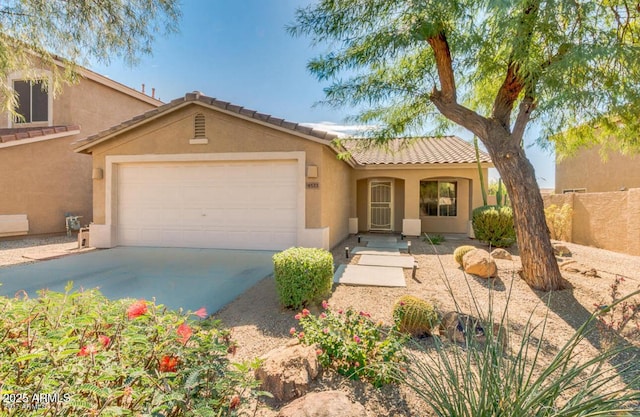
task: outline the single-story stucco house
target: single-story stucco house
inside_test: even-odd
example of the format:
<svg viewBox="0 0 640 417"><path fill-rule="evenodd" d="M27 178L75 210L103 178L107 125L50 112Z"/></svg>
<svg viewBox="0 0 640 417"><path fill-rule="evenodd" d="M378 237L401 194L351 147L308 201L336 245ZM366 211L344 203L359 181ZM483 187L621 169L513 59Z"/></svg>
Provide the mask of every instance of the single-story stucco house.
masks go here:
<svg viewBox="0 0 640 417"><path fill-rule="evenodd" d="M351 233L367 231L400 232L406 235L419 235L423 232L467 233L472 209L482 204L474 147L456 136L395 140L388 150L362 148L357 140L345 140L340 146L331 142L336 136L202 95L195 92L74 143L74 151L91 155L93 162L93 222L90 229L90 242L95 247L132 246L153 246L280 250L291 246L334 247ZM487 154L481 153L481 161L485 180L491 163ZM346 151L350 151L350 157L337 158Z"/></svg>

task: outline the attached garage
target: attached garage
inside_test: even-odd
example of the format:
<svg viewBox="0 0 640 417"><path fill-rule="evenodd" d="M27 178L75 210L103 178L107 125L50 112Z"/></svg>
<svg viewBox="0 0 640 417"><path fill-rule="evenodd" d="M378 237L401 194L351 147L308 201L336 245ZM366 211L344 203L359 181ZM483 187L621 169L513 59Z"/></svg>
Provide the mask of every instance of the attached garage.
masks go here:
<svg viewBox="0 0 640 417"><path fill-rule="evenodd" d="M74 151L91 155L93 162L93 219L90 229L90 244L95 247L140 246L263 250L281 250L294 246L331 248L347 236L351 201L349 197L351 168L348 162L337 160L338 150L332 144L333 135L250 110L195 93L190 93L161 107L75 143Z"/></svg>
<svg viewBox="0 0 640 417"><path fill-rule="evenodd" d="M297 160L241 161L138 163L120 164L117 169L116 232L118 244L125 246L146 246L277 250L294 246L297 241L298 202L297 195Z"/></svg>

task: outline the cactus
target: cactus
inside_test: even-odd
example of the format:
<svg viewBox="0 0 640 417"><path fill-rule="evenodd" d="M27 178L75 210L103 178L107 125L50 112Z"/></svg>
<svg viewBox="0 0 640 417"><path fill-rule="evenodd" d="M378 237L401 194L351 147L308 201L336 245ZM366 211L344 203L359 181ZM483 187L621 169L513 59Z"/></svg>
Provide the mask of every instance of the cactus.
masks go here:
<svg viewBox="0 0 640 417"><path fill-rule="evenodd" d="M463 264L463 259L464 255L472 250L476 249L476 247L468 245L464 245L455 249L454 253L453 254L455 260L462 268Z"/></svg>
<svg viewBox="0 0 640 417"><path fill-rule="evenodd" d="M426 334L431 334L432 329L436 328L439 320L439 316L434 306L429 302L413 296L405 295L396 301L393 310L394 321L398 330L401 332L410 334L413 336L422 336Z"/></svg>

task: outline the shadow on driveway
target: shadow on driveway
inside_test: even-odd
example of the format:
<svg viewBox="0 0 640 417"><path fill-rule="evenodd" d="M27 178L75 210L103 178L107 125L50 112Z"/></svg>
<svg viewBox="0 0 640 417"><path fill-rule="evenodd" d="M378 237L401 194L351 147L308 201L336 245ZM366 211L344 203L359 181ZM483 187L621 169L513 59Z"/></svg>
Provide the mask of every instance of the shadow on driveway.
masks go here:
<svg viewBox="0 0 640 417"><path fill-rule="evenodd" d="M97 288L107 297L113 299L125 298L148 299L155 298L157 304L163 304L168 308L194 311L204 306L209 313L214 313L261 280L273 272L272 256L275 252L265 251L132 247L117 247L36 263L19 265L0 269L0 295L11 297L23 289L31 297L36 297L38 290L45 288L62 293L67 281L73 281L75 290Z"/></svg>

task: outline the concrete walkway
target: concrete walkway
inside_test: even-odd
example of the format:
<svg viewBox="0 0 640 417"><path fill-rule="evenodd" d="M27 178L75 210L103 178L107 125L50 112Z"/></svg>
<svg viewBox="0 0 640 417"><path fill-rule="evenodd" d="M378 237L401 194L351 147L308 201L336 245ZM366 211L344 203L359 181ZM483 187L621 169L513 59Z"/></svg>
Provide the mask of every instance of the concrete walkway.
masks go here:
<svg viewBox="0 0 640 417"><path fill-rule="evenodd" d="M62 292L67 281L73 281L75 290L98 287L104 295L111 299L128 298L143 298L149 300L155 297L156 301L172 309L181 308L194 311L204 306L210 314L215 312L262 279L273 272L272 256L275 252L263 251L128 247L118 247L112 249L102 250L40 262L0 268L0 295L11 296L24 289L30 297L36 297L38 290L45 288Z"/></svg>
<svg viewBox="0 0 640 417"><path fill-rule="evenodd" d="M407 242L398 240L396 236L382 235L364 235L359 238L367 242L367 247L355 247L351 253L360 256L357 264L340 265L334 275L334 282L339 284L379 286L402 287L406 286L403 268L413 268L415 263L414 257L406 254L401 254L399 250L408 248Z"/></svg>

